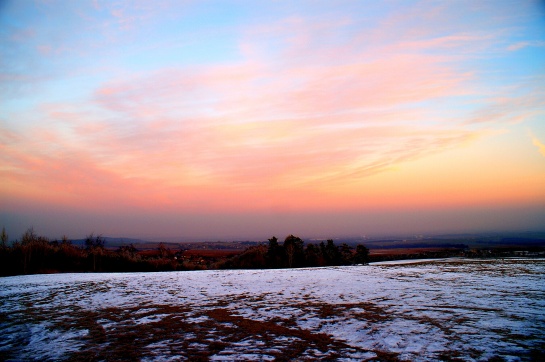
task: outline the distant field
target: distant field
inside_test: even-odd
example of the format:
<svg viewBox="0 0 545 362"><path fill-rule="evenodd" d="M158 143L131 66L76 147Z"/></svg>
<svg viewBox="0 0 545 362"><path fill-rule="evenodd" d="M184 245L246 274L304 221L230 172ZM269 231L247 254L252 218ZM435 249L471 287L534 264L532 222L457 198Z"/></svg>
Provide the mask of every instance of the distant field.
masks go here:
<svg viewBox="0 0 545 362"><path fill-rule="evenodd" d="M429 248L399 248L377 249L370 249L370 255L386 255L386 256L390 255L394 256L401 255L411 255L424 253L429 252L439 252L451 250L455 250L453 249L437 247L431 247Z"/></svg>
<svg viewBox="0 0 545 362"><path fill-rule="evenodd" d="M197 249L199 250L188 250L184 251L183 255L191 256L195 255L207 257L226 257L238 254L240 254L241 250L218 249L207 250Z"/></svg>
<svg viewBox="0 0 545 362"><path fill-rule="evenodd" d="M239 254L243 252L243 250L237 249L190 249L181 251L177 250L172 250L172 253L179 252L183 260L198 260L202 259L211 260L224 260L235 255ZM151 257L157 255L159 252L155 249L150 249L148 250L143 250L138 252L141 256L146 257Z"/></svg>
<svg viewBox="0 0 545 362"><path fill-rule="evenodd" d="M234 360L296 360L305 361L326 360L361 361L369 360L392 361L482 360L541 361L545 359L545 259L449 259L386 263L363 266L265 270L224 270L151 273L71 274L17 276L0 278L0 360L48 361L135 360L229 361Z"/></svg>

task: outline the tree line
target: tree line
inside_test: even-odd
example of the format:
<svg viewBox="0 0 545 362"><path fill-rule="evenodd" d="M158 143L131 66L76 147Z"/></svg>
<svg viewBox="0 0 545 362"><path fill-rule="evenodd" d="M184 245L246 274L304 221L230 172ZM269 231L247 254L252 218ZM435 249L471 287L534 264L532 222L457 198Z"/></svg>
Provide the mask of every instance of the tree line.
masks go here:
<svg viewBox="0 0 545 362"><path fill-rule="evenodd" d="M116 250L108 250L105 246L105 239L100 235L89 234L85 239L83 246L74 245L66 236L59 240L52 240L36 234L31 227L18 240L9 245L7 232L3 229L0 238L0 275L5 276L11 275L66 272L122 272L145 271L163 271L182 270L182 266L173 255L172 251L159 244L156 252L149 256L142 256L137 249L133 244L121 246Z"/></svg>
<svg viewBox="0 0 545 362"><path fill-rule="evenodd" d="M335 266L361 264L367 264L369 260L369 250L363 245L357 245L355 249L344 243L338 247L331 238L325 242L323 241L317 244L311 243L305 245L304 241L299 237L292 235L288 235L281 245L278 238L274 236L268 240L268 245L260 245L251 247L241 254L224 261L218 268L287 268L310 267Z"/></svg>
<svg viewBox="0 0 545 362"><path fill-rule="evenodd" d="M268 243L250 247L238 255L221 259L207 266L198 265L182 258L183 251L176 252L167 248L161 242L155 251L148 253L140 252L133 244L121 246L115 250L110 250L105 247L105 239L100 235L91 234L86 237L83 246L77 246L65 237L60 240L51 240L36 234L31 227L20 238L9 246L7 233L3 227L0 237L0 275L5 276L11 275L65 272L124 272L147 271L167 271L205 269L262 268L289 268L364 264L368 262L369 250L361 244L354 248L344 244L338 246L331 240L317 244L305 244L301 238L291 235L287 236L281 245L276 237L268 238Z"/></svg>

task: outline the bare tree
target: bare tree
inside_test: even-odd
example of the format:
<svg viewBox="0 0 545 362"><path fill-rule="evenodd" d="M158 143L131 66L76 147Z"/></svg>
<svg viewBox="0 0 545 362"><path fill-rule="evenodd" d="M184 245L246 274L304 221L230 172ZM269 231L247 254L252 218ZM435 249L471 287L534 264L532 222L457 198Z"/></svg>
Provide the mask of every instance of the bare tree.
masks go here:
<svg viewBox="0 0 545 362"><path fill-rule="evenodd" d="M159 253L159 257L162 259L163 258L170 257L172 253L171 253L170 249L167 248L163 242L159 243L159 244L157 249Z"/></svg>
<svg viewBox="0 0 545 362"><path fill-rule="evenodd" d="M85 242L86 249L91 256L92 254L92 270L95 271L97 270L97 262L100 263L100 257L104 251L104 245L105 241L101 234L95 237L93 233L92 233L86 237Z"/></svg>
<svg viewBox="0 0 545 362"><path fill-rule="evenodd" d="M6 249L8 245L7 246L8 238L8 233L7 235L6 231L4 226L2 229L1 237L0 235L1 247L2 249Z"/></svg>
<svg viewBox="0 0 545 362"><path fill-rule="evenodd" d="M293 235L286 236L284 243L284 248L287 256L288 266L289 267L297 266L299 260L303 254L303 249L304 243L302 239Z"/></svg>

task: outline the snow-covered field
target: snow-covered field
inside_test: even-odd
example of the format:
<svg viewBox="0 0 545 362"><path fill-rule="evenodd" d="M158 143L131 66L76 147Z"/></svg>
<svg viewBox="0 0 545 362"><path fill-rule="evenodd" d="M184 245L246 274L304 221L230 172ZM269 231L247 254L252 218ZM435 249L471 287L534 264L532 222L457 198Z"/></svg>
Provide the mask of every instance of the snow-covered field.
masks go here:
<svg viewBox="0 0 545 362"><path fill-rule="evenodd" d="M132 360L213 360L410 360L421 361L450 360L544 360L545 353L545 259L475 260L449 259L414 263L392 263L364 266L282 270L208 271L156 273L35 275L0 278L0 360Z"/></svg>

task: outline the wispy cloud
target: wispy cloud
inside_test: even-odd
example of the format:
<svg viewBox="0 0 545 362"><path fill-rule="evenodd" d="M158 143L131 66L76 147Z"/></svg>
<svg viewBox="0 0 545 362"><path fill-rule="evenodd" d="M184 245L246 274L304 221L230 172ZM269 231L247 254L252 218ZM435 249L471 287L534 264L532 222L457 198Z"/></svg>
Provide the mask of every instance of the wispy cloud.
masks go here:
<svg viewBox="0 0 545 362"><path fill-rule="evenodd" d="M545 144L540 141L537 137L530 132L529 132L532 142L533 145L537 147L540 154L544 156L545 158Z"/></svg>
<svg viewBox="0 0 545 362"><path fill-rule="evenodd" d="M474 111L473 116L468 117L467 124L512 124L521 123L530 118L545 114L545 91L541 85L545 80L544 75L537 75L531 79L522 79L517 83L502 87L499 87L489 94L485 99L482 106Z"/></svg>
<svg viewBox="0 0 545 362"><path fill-rule="evenodd" d="M511 51L515 51L528 47L545 47L545 41L541 41L535 40L533 41L522 41L512 44L507 47L507 50Z"/></svg>

